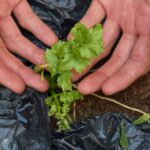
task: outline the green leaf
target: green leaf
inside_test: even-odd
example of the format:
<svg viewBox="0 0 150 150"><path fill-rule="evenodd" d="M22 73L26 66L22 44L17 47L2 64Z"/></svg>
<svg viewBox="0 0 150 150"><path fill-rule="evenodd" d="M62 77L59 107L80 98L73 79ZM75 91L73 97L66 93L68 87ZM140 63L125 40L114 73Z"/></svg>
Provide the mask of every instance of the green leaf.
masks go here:
<svg viewBox="0 0 150 150"><path fill-rule="evenodd" d="M126 135L125 130L123 123L121 123L120 130L120 141L119 142L122 149L127 149L128 150L129 148L128 139Z"/></svg>
<svg viewBox="0 0 150 150"><path fill-rule="evenodd" d="M89 46L91 50L95 52L97 55L98 56L99 55L104 51L103 46L103 35L102 37L103 34L102 25L99 24L97 25L93 28L91 28L89 32L90 32L91 41L88 46Z"/></svg>
<svg viewBox="0 0 150 150"><path fill-rule="evenodd" d="M70 70L74 69L78 72L81 73L89 63L90 62L86 59L82 57L78 54L74 54L76 53L72 54L69 54L65 55L64 59L62 61L59 65L59 70L63 71L66 70Z"/></svg>
<svg viewBox="0 0 150 150"><path fill-rule="evenodd" d="M76 100L80 100L78 99L83 100L83 95L78 92L79 91L72 90L71 92L70 90L70 95L72 95L75 101Z"/></svg>
<svg viewBox="0 0 150 150"><path fill-rule="evenodd" d="M57 43L52 46L51 50L53 53L54 54L60 59L63 57L64 57L65 54L63 53L65 52L64 49L66 48L67 44L66 42L62 41L58 41Z"/></svg>
<svg viewBox="0 0 150 150"><path fill-rule="evenodd" d="M71 90L73 91L65 92L60 94L60 101L64 103L71 103L71 102L76 100L83 99L83 95L82 95L77 91Z"/></svg>
<svg viewBox="0 0 150 150"><path fill-rule="evenodd" d="M100 25L96 25L95 27L90 29L89 32L88 36L89 35L87 38L88 38L84 44L80 45L80 52L81 56L86 57L84 58L92 59L96 57L102 53L103 51L103 45L102 41L103 41L102 37L103 29L102 31L102 26Z"/></svg>
<svg viewBox="0 0 150 150"><path fill-rule="evenodd" d="M47 97L45 100L45 104L50 107L51 107L52 103L52 101L51 97Z"/></svg>
<svg viewBox="0 0 150 150"><path fill-rule="evenodd" d="M52 90L59 88L58 87L56 80L57 82L57 75L53 77L49 76L51 75L46 75L45 77L47 80L49 84L49 89Z"/></svg>
<svg viewBox="0 0 150 150"><path fill-rule="evenodd" d="M150 114L146 113L134 121L133 122L134 125L138 125L143 123L148 122L150 121Z"/></svg>
<svg viewBox="0 0 150 150"><path fill-rule="evenodd" d="M79 43L83 43L87 42L87 40L89 36L89 32L88 28L83 25L84 24L78 23L72 28L71 33L74 37L75 41Z"/></svg>
<svg viewBox="0 0 150 150"><path fill-rule="evenodd" d="M57 113L58 108L56 106L54 103L52 103L50 109L49 113L48 111L48 116L52 116Z"/></svg>
<svg viewBox="0 0 150 150"><path fill-rule="evenodd" d="M60 96L60 101L64 103L71 103L72 102L74 97L69 93L71 92L64 92L66 93L61 93Z"/></svg>
<svg viewBox="0 0 150 150"><path fill-rule="evenodd" d="M70 129L70 122L67 121L69 120L65 118L63 119L58 121L57 124L59 128L60 131L67 130L65 129Z"/></svg>
<svg viewBox="0 0 150 150"><path fill-rule="evenodd" d="M57 67L59 59L58 58L50 49L47 49L46 52L45 57L46 61L49 66L47 69L50 71L52 77L56 75L57 73Z"/></svg>
<svg viewBox="0 0 150 150"><path fill-rule="evenodd" d="M92 59L94 59L101 54L103 50L102 35L102 27L101 25L97 25L94 27L90 29L80 23L79 23L75 25L71 31L72 35L74 36L74 40L64 41L59 41L50 48L52 49L47 49L45 55L45 59L47 63L46 68L43 68L50 73L49 77L45 77L48 79L50 86L50 94L51 96L46 99L45 102L46 104L49 108L49 113L48 111L49 116L54 116L58 121L57 123L60 130L63 130L71 128L70 127L71 120L69 115L70 105L75 101L81 99L83 99L83 97L78 91L74 90L72 90L73 86L71 82L71 74L73 69L75 69L78 73L82 73L87 66L91 63ZM39 70L38 66L35 70Z"/></svg>
<svg viewBox="0 0 150 150"><path fill-rule="evenodd" d="M57 82L58 86L62 88L63 92L64 91L72 90L71 75L71 72L69 71L65 71L61 73L57 80Z"/></svg>

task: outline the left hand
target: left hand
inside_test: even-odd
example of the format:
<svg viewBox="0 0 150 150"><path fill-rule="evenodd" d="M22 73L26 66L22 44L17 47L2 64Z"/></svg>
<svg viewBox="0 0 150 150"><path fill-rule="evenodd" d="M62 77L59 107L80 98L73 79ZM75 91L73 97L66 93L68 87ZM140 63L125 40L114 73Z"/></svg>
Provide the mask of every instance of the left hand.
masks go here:
<svg viewBox="0 0 150 150"><path fill-rule="evenodd" d="M150 70L150 49L148 45L149 38L150 24L150 4L149 0L93 0L91 5L85 16L81 19L81 23L85 24L89 28L102 21L102 20L106 15L106 20L103 27L104 31L103 35L103 39L105 52L92 62L91 66L88 67L82 75L75 72L74 75L74 80L77 80L91 68L95 64L101 59L108 55L111 49L118 37L121 31L123 32L122 36L114 51L114 52L110 60L109 60L101 67L95 72L90 75L81 81L78 85L78 90L84 94L89 94L101 90L107 95L110 95L120 91L126 88L137 79L144 74Z"/></svg>
<svg viewBox="0 0 150 150"><path fill-rule="evenodd" d="M29 40L26 38L24 36L19 29L12 15L13 14L20 25L22 27L33 34L34 36L44 43L49 46L55 43L58 39L57 37L51 29L43 22L40 19L32 10L27 0L0 0L0 85L2 85L10 89L14 92L20 94L24 91L26 86L32 87L33 88L41 92L44 92L49 88L48 83L46 80L41 81L41 78L39 74L35 73L32 69L28 67L19 60L18 59L14 54L13 56L14 53L20 56L21 56L29 61L34 64L43 64L45 63L44 56L44 51Z"/></svg>

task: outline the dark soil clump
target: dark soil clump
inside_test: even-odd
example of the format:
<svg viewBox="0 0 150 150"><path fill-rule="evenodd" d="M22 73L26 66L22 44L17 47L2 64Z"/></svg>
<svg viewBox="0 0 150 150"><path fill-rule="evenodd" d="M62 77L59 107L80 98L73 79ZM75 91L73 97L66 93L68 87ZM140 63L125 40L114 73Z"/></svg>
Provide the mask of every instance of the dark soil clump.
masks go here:
<svg viewBox="0 0 150 150"><path fill-rule="evenodd" d="M129 87L123 91L114 95L111 96L111 98L115 99L129 106L137 108L142 110L146 112L150 112L150 72L148 73L139 79L133 84ZM131 118L135 118L142 114L140 114L130 111L123 108L122 107L107 101L101 100L90 95L87 96L86 95L84 99L85 100L76 102L75 111L76 121L77 121L94 116L106 112L116 112L123 113L127 115ZM71 116L73 116L73 108L72 106ZM98 94L103 95L103 94L99 92Z"/></svg>

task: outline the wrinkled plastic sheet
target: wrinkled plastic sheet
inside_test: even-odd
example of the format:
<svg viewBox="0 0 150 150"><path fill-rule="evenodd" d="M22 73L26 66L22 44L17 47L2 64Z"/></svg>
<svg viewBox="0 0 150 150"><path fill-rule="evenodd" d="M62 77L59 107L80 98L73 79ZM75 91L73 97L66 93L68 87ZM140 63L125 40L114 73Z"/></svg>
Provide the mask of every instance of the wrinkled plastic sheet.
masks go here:
<svg viewBox="0 0 150 150"><path fill-rule="evenodd" d="M26 90L24 94L19 96L15 94L9 90L1 86L0 91L0 150L49 150L50 144L51 144L50 139L50 135L49 120L47 116L47 112L42 100L43 100L46 95L43 95L29 88Z"/></svg>
<svg viewBox="0 0 150 150"><path fill-rule="evenodd" d="M132 121L125 116L121 114L110 113L106 113L77 123L72 126L72 130L62 133L51 131L50 126L51 123L47 115L47 109L43 101L47 94L48 93L42 94L28 87L25 92L21 95L16 94L2 86L0 88L0 150L122 150L119 144L120 130L120 124L123 123L129 143L129 150L150 150L150 124L144 124L140 126L133 126ZM60 39L66 39L66 37L71 28L85 13L90 4L91 0L28 0L33 9L36 14L48 25L54 30ZM32 34L26 31L20 27L23 34L34 43L43 49L47 47L35 38ZM34 67L31 63L18 56L24 63L30 67Z"/></svg>
<svg viewBox="0 0 150 150"><path fill-rule="evenodd" d="M120 126L122 123L127 137L129 146L128 149L131 150L150 150L150 124L146 124L139 126L137 126L133 125L131 120L122 114L110 113L106 113L86 120L73 125L71 131L67 131L64 133L59 133L53 132L53 149L56 150L122 150L122 149L119 143L120 139Z"/></svg>

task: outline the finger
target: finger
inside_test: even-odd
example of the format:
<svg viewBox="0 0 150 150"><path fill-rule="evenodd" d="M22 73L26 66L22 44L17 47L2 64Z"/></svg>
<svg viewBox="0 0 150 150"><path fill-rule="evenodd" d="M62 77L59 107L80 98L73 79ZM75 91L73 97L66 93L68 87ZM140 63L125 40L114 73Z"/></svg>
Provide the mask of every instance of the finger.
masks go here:
<svg viewBox="0 0 150 150"><path fill-rule="evenodd" d="M22 35L19 30L14 21L11 17L7 17L7 18L0 22L0 34L8 49L17 54L23 57L31 62L35 64L43 64L45 62L44 59L44 51L39 48L32 43L24 37Z"/></svg>
<svg viewBox="0 0 150 150"><path fill-rule="evenodd" d="M91 65L86 68L82 74L80 74L75 71L73 71L73 81L77 81L78 80L84 75L99 61L103 58L107 56L115 43L119 35L120 31L119 25L116 23L108 19L107 19L105 23L104 22L103 31L103 36L104 50L105 48L104 53L100 54L100 56L95 59L91 64Z"/></svg>
<svg viewBox="0 0 150 150"><path fill-rule="evenodd" d="M93 0L90 7L89 8L85 15L81 20L80 22L85 25L89 28L93 26L98 23L100 23L105 16L105 12L103 8L99 2L98 0Z"/></svg>
<svg viewBox="0 0 150 150"><path fill-rule="evenodd" d="M41 81L41 76L38 74L37 74L31 69L27 67L20 61L10 53L9 52L1 41L0 39L1 46L0 53L1 53L0 58L5 64L6 65L10 68L23 80L25 84L33 88L39 90L37 91L45 92L48 88L48 84L46 80Z"/></svg>
<svg viewBox="0 0 150 150"><path fill-rule="evenodd" d="M57 37L51 29L44 23L40 20L32 10L27 1L23 1L21 2L20 2L14 10L13 12L15 15L21 26L32 33L39 39L49 46L50 45L51 45L57 42L58 38Z"/></svg>
<svg viewBox="0 0 150 150"><path fill-rule="evenodd" d="M80 21L80 23L81 23L87 27L90 28L92 27L98 23L99 23L103 20L105 16L105 12L103 8L98 0L93 0L89 8L84 16ZM68 36L68 39L73 39L73 37L70 33Z"/></svg>
<svg viewBox="0 0 150 150"><path fill-rule="evenodd" d="M148 40L148 45L150 48L150 35L149 33Z"/></svg>
<svg viewBox="0 0 150 150"><path fill-rule="evenodd" d="M79 91L84 94L89 94L97 91L100 90L104 82L111 77L114 73L118 71L128 59L129 58L133 48L136 42L136 38L138 38L134 35L129 34L125 33L122 37L115 50L110 60L94 73L90 75L82 81L79 83L78 88Z"/></svg>
<svg viewBox="0 0 150 150"><path fill-rule="evenodd" d="M1 84L10 89L16 93L20 94L21 93L24 91L25 87L25 85L22 79L18 77L15 73L2 62L0 60L0 84Z"/></svg>
<svg viewBox="0 0 150 150"><path fill-rule="evenodd" d="M147 42L148 44L148 37L144 36L145 37L140 37L136 44L136 45L132 54L130 58L119 71L115 74L105 83L104 84L102 88L105 94L110 95L120 91L126 88L127 87L137 79L144 74L150 69L150 53L149 48Z"/></svg>
<svg viewBox="0 0 150 150"><path fill-rule="evenodd" d="M7 16L11 15L12 9L7 1L0 1L0 21L7 17Z"/></svg>
<svg viewBox="0 0 150 150"><path fill-rule="evenodd" d="M120 34L121 30L118 24L115 22L109 19L107 19L103 27L103 38L104 48L107 49L111 49L114 45L118 38L119 34Z"/></svg>
<svg viewBox="0 0 150 150"><path fill-rule="evenodd" d="M1 84L10 89L16 93L20 94L21 93L24 91L25 87L25 85L22 79L10 69L10 68L6 66L4 62L0 59L0 84ZM4 50L3 49L3 44L1 40L0 41L0 51ZM7 60L7 57L3 58ZM2 52L0 56L3 54Z"/></svg>
<svg viewBox="0 0 150 150"><path fill-rule="evenodd" d="M6 0L6 1L12 9L13 11L13 8L19 4L22 0Z"/></svg>

